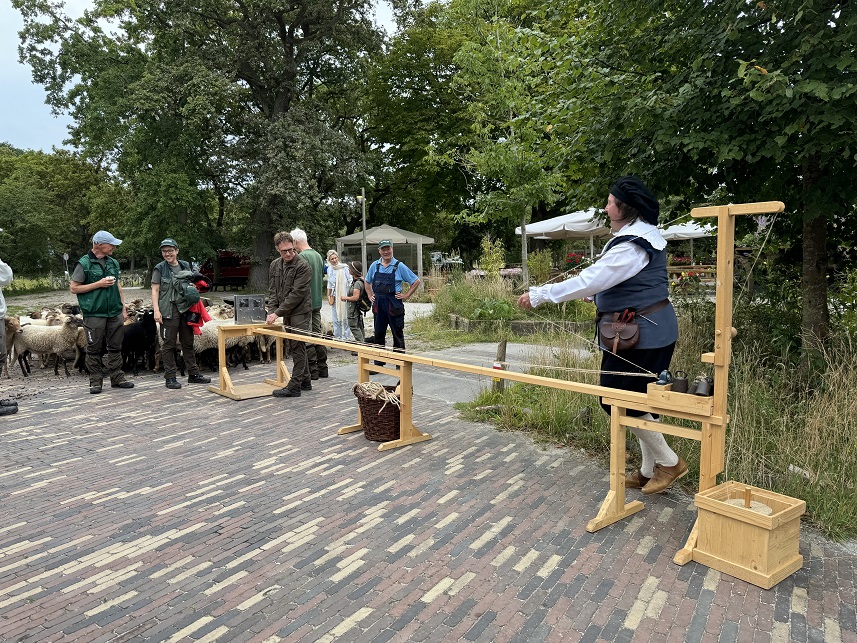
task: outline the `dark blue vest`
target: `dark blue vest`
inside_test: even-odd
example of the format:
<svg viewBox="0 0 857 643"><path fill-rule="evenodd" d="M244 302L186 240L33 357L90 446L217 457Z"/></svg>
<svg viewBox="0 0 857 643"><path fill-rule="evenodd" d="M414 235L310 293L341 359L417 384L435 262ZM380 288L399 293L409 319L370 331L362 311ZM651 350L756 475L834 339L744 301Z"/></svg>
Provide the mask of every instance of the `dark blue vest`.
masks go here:
<svg viewBox="0 0 857 643"><path fill-rule="evenodd" d="M655 250L648 241L640 237L627 236L613 238L604 251L624 242L635 243L646 251L650 258L649 263L636 275L596 295L595 302L599 313L610 313L622 311L628 308L639 310L669 298L669 284L666 266L667 262L666 250ZM664 347L676 341L678 337L678 328L676 314L671 304L656 312L645 315L645 319L638 316L636 320L640 328L640 338L637 348L643 349Z"/></svg>

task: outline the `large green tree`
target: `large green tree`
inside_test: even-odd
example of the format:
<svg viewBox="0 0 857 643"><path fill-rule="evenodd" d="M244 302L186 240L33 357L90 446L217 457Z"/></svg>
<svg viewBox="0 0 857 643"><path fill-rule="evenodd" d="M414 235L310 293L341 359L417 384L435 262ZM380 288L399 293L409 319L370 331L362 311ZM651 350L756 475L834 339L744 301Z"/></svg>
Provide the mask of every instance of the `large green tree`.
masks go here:
<svg viewBox="0 0 857 643"><path fill-rule="evenodd" d="M775 2L667 2L648 0L632 3L609 0L596 2L565 2L532 10L532 24L519 30L522 36L521 73L531 78L544 78L541 91L532 93L531 107L524 117L532 124L549 122L569 187L586 201L602 198L615 175L632 172L642 175L662 197L679 196L679 210L700 202L783 200L789 212L777 220L778 232L803 250L803 331L822 337L828 333L827 252L839 242L854 204L855 137L851 124L857 119L854 9L850 2L783 0ZM831 223L836 222L837 238L829 238Z"/></svg>
<svg viewBox="0 0 857 643"><path fill-rule="evenodd" d="M190 237L192 246L208 249L221 238L227 199L243 204L248 214L246 245L256 260L250 279L254 288L264 288L273 231L309 221L339 228L343 213L326 205L340 196L326 191L338 187L347 191L347 181L337 176L350 173L359 150L349 129L350 118L337 110L363 68L363 58L379 50L381 40L369 18L369 0L344 0L332 4L309 0L283 5L268 1L249 3L220 0L196 2L99 2L79 20L71 21L55 5L42 0L13 0L24 17L22 58L33 66L35 79L48 87L50 103L58 110L70 110L74 118L73 140L92 157L102 159L131 184L135 197L132 232L142 241L152 243L164 233Z"/></svg>

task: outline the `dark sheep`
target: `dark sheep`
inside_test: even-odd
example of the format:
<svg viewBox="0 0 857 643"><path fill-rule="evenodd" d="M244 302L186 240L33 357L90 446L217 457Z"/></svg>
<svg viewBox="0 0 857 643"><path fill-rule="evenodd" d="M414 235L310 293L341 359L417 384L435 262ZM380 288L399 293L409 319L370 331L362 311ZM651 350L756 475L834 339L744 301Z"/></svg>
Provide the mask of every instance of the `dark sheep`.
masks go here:
<svg viewBox="0 0 857 643"><path fill-rule="evenodd" d="M154 368L154 354L157 343L157 326L154 319L154 312L150 310L141 311L136 322L125 325L122 345L123 367L127 370L133 371L134 376L138 375L138 365L142 357L144 361L144 368L149 369Z"/></svg>

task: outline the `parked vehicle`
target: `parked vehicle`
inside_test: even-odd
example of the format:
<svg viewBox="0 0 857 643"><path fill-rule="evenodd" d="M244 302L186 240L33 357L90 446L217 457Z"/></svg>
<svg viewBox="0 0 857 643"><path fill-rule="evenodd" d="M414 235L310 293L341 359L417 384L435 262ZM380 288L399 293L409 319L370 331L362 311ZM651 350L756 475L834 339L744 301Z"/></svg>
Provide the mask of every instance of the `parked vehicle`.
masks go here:
<svg viewBox="0 0 857 643"><path fill-rule="evenodd" d="M463 261L459 256L437 251L430 252L432 266L440 270L449 270L457 268L463 268Z"/></svg>
<svg viewBox="0 0 857 643"><path fill-rule="evenodd" d="M210 258L204 261L200 269L201 273L213 282L213 291L218 287L238 286L243 288L247 284L250 273L251 262L249 257L226 250L219 250L216 260Z"/></svg>

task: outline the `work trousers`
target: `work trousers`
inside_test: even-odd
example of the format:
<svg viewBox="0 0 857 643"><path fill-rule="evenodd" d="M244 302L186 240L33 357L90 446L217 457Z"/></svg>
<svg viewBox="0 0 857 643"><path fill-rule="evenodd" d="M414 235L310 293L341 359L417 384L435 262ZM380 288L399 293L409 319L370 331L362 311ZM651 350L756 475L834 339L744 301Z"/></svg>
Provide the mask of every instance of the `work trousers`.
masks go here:
<svg viewBox="0 0 857 643"><path fill-rule="evenodd" d="M108 373L112 386L125 380L121 350L124 337L124 316L120 314L113 317L84 317L84 326L87 342L85 365L89 374L91 387L102 386L104 371ZM106 360L102 360L102 351L106 347Z"/></svg>

